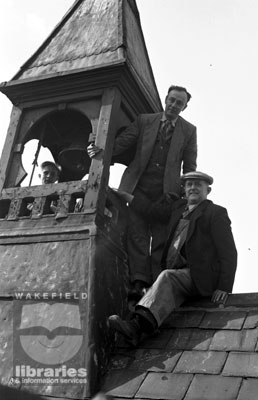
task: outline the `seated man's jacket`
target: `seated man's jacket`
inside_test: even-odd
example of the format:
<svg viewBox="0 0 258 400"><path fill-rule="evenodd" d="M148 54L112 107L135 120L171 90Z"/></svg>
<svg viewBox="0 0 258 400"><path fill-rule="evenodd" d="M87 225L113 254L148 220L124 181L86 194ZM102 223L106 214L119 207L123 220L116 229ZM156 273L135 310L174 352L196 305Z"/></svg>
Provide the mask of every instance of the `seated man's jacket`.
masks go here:
<svg viewBox="0 0 258 400"><path fill-rule="evenodd" d="M232 292L237 263L237 252L231 229L231 222L228 216L226 209L213 203L211 200L204 200L191 214L189 226L185 244L185 253L187 261L187 265L190 269L191 276L198 291L201 296L211 296L215 289L219 289L228 292ZM186 206L186 200L178 200L173 205L171 217L168 228L169 232L162 259L162 264L165 265L166 256L172 239L178 223Z"/></svg>

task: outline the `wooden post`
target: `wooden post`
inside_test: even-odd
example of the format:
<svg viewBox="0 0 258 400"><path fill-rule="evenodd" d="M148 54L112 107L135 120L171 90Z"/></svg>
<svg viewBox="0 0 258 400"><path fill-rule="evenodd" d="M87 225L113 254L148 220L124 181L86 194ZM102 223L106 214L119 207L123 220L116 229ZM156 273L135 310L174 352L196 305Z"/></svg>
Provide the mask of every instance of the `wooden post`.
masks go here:
<svg viewBox="0 0 258 400"><path fill-rule="evenodd" d="M102 97L102 102L96 136L95 144L104 150L96 158L92 160L88 182L88 189L85 196L84 207L86 209L94 208L93 209L99 208L97 210L104 213L105 201L106 197L105 188L106 188L109 176L109 167L112 156L113 145L116 129L116 116L119 111L121 100L121 96L119 91L113 87L105 90Z"/></svg>
<svg viewBox="0 0 258 400"><path fill-rule="evenodd" d="M9 166L12 159L12 157L10 157L12 149L14 145L15 141L22 112L23 111L19 108L14 106L12 109L11 117L5 142L0 162L0 192L2 191L8 171L8 166Z"/></svg>

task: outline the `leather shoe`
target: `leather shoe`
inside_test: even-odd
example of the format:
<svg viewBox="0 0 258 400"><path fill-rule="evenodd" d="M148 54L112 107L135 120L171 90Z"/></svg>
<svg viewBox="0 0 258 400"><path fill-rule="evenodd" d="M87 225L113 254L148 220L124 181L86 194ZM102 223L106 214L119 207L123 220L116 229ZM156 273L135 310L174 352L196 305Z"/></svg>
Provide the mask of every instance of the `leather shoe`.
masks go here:
<svg viewBox="0 0 258 400"><path fill-rule="evenodd" d="M135 319L129 320L131 321L126 321L122 319L117 315L112 315L108 317L108 323L109 327L123 335L128 343L133 346L136 347L138 344L140 340L141 334L141 330L138 321Z"/></svg>

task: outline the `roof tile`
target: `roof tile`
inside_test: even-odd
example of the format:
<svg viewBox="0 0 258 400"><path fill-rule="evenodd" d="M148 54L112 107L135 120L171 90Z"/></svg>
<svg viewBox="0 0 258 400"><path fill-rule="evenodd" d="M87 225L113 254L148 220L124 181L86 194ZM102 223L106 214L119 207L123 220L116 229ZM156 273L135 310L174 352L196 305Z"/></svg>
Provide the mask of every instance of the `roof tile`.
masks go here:
<svg viewBox="0 0 258 400"><path fill-rule="evenodd" d="M197 328L199 325L205 314L205 311L180 311L176 312L173 312L164 323L164 325L169 327L184 328Z"/></svg>
<svg viewBox="0 0 258 400"><path fill-rule="evenodd" d="M241 382L241 378L225 377L220 376L200 375L196 375L193 380L186 396L184 400L232 400L237 398L237 396Z"/></svg>
<svg viewBox="0 0 258 400"><path fill-rule="evenodd" d="M258 394L258 380L253 378L247 378L249 379L244 379L239 393L238 400L257 400Z"/></svg>
<svg viewBox="0 0 258 400"><path fill-rule="evenodd" d="M140 347L143 348L148 348L161 349L165 348L171 337L173 333L174 332L170 329L171 330L165 329L161 329L160 331L156 331L154 334L147 338L142 342L140 343Z"/></svg>
<svg viewBox="0 0 258 400"><path fill-rule="evenodd" d="M201 328L212 329L236 329L240 330L242 328L247 312L243 311L232 311L224 310L226 311L208 312L206 313L200 325Z"/></svg>
<svg viewBox="0 0 258 400"><path fill-rule="evenodd" d="M213 338L209 349L219 351L254 351L257 341L258 334L257 330L250 329L242 331L225 330L217 331Z"/></svg>
<svg viewBox="0 0 258 400"><path fill-rule="evenodd" d="M255 345L257 344L258 338L258 329L248 329L243 331L242 330L241 345L240 350L243 351L254 351L255 349Z"/></svg>
<svg viewBox="0 0 258 400"><path fill-rule="evenodd" d="M146 349L139 349L135 354L135 360L130 364L129 368L134 369L148 371L162 371L171 372L174 368L180 356L181 356L182 352L176 350L168 351L162 351L159 349L154 349L150 350Z"/></svg>
<svg viewBox="0 0 258 400"><path fill-rule="evenodd" d="M254 328L258 327L258 310L254 310L254 311L249 312L247 317L243 328L246 329Z"/></svg>
<svg viewBox="0 0 258 400"><path fill-rule="evenodd" d="M223 375L237 376L248 377L258 377L258 353L250 353L231 352L229 355L223 371Z"/></svg>
<svg viewBox="0 0 258 400"><path fill-rule="evenodd" d="M211 341L214 333L215 332L211 330L191 329L178 329L173 332L173 334L167 346L168 349L172 349L193 350L191 349L200 350L208 350Z"/></svg>
<svg viewBox="0 0 258 400"><path fill-rule="evenodd" d="M227 357L227 352L198 351L185 351L180 358L174 371L176 373L180 372L181 373L197 373L218 374L221 372L224 365Z"/></svg>
<svg viewBox="0 0 258 400"><path fill-rule="evenodd" d="M183 399L191 381L193 379L193 375L189 374L181 374L159 373L149 373L137 393L136 398L160 399L177 400L181 400Z"/></svg>
<svg viewBox="0 0 258 400"><path fill-rule="evenodd" d="M134 397L141 384L146 376L146 371L145 373L141 373L138 371L126 369L124 370L112 370L107 374L102 390L104 392L108 395L114 396L125 397L130 397L130 398Z"/></svg>

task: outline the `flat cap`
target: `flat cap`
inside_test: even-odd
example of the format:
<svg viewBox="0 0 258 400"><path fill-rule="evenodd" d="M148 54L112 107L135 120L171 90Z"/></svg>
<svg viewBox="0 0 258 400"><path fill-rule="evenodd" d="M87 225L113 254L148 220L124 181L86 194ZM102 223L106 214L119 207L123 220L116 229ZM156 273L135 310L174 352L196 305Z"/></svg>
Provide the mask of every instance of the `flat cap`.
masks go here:
<svg viewBox="0 0 258 400"><path fill-rule="evenodd" d="M187 173L181 176L181 180L183 183L187 180L191 179L195 179L202 180L206 182L210 185L213 183L213 178L207 174L204 173L199 171L194 171Z"/></svg>

